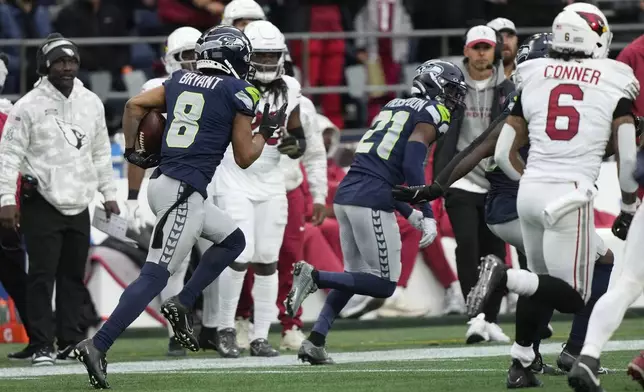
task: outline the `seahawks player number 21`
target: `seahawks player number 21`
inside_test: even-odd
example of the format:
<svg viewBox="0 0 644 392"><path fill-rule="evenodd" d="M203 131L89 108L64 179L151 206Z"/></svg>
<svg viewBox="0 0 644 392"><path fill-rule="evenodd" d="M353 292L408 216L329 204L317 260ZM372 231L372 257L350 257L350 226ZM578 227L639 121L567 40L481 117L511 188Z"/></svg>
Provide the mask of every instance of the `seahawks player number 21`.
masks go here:
<svg viewBox="0 0 644 392"><path fill-rule="evenodd" d="M406 123L410 116L410 113L405 111L399 111L394 114L392 110L385 110L380 112L374 121L375 126L365 133L356 149L356 153L369 153L375 143L369 141L373 134L387 128L386 132L377 148L377 153L379 157L385 160L389 159L395 143L398 141Z"/></svg>

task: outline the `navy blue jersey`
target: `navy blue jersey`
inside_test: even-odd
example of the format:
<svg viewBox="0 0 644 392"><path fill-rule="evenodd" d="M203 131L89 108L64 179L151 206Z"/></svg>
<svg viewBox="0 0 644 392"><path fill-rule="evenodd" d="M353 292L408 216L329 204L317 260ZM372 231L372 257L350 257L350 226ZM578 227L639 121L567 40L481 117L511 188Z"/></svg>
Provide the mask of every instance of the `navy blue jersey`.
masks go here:
<svg viewBox="0 0 644 392"><path fill-rule="evenodd" d="M516 204L519 182L511 180L491 159L491 163L487 169L486 173L486 177L490 184L490 189L487 195L486 202L486 223L491 224L498 224L514 220L518 218ZM515 104L520 97L517 92L513 92L507 97L502 115L506 117L509 116ZM521 156L526 162L528 157L529 146L527 145L519 150Z"/></svg>
<svg viewBox="0 0 644 392"><path fill-rule="evenodd" d="M394 185L399 185L404 183L403 165L406 143L418 123L428 123L434 125L438 136L448 131L451 116L449 110L444 106L436 102L418 98L408 99L394 99L385 105L357 146L354 160L348 173L339 186L335 197L334 202L340 204L361 206L384 211L394 211L394 201L391 191Z"/></svg>
<svg viewBox="0 0 644 392"><path fill-rule="evenodd" d="M231 140L234 118L238 112L253 118L260 96L258 90L247 82L230 76L215 76L182 70L172 73L170 78L164 82L166 98L167 114L166 128L164 133L159 170L165 175L191 185L207 199L206 187L210 182Z"/></svg>

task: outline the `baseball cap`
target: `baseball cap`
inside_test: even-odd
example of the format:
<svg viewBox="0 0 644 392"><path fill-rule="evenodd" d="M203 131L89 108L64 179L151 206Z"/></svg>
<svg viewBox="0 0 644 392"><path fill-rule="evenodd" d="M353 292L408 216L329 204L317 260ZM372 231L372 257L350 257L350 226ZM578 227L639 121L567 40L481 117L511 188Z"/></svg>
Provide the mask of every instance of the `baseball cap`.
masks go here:
<svg viewBox="0 0 644 392"><path fill-rule="evenodd" d="M496 46L496 34L495 30L490 27L483 25L479 25L471 28L468 32L466 36L466 47L472 47L479 43L486 43L492 46Z"/></svg>
<svg viewBox="0 0 644 392"><path fill-rule="evenodd" d="M489 22L486 26L490 27L499 32L507 31L512 33L516 35L517 31L515 25L510 19L504 18L499 17Z"/></svg>

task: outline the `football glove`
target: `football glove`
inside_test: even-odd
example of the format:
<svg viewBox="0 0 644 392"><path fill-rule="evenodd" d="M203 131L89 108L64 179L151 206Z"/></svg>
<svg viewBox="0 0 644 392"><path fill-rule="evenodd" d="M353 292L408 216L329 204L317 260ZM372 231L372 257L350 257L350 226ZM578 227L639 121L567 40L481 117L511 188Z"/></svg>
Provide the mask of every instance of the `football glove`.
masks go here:
<svg viewBox="0 0 644 392"><path fill-rule="evenodd" d="M443 196L443 190L439 184L436 182L428 186L406 186L396 185L392 192L393 197L396 200L413 204L417 204L431 201Z"/></svg>
<svg viewBox="0 0 644 392"><path fill-rule="evenodd" d="M423 217L423 228L422 232L423 232L422 236L419 242L419 246L421 249L426 247L430 245L435 239L437 235L437 225L435 219L426 217Z"/></svg>
<svg viewBox="0 0 644 392"><path fill-rule="evenodd" d="M142 151L137 151L133 148L126 148L124 154L125 159L130 163L141 168L146 169L158 166L161 159L160 155L156 154L149 154Z"/></svg>
<svg viewBox="0 0 644 392"><path fill-rule="evenodd" d="M421 211L414 210L407 219L412 226L422 232L421 238L419 242L419 247L424 248L431 244L437 236L437 228L436 221L432 218L424 217Z"/></svg>
<svg viewBox="0 0 644 392"><path fill-rule="evenodd" d="M267 102L264 107L262 118L259 129L259 132L264 138L266 140L270 139L272 136L280 127L284 125L286 118L287 103L284 103L277 112L273 115L270 114L270 106Z"/></svg>
<svg viewBox="0 0 644 392"><path fill-rule="evenodd" d="M615 220L612 226L611 230L614 235L618 238L625 241L634 215L622 211Z"/></svg>
<svg viewBox="0 0 644 392"><path fill-rule="evenodd" d="M282 141L277 148L280 153L286 155L292 159L296 159L300 157L304 154L306 146L305 140L296 138L291 135L284 137Z"/></svg>

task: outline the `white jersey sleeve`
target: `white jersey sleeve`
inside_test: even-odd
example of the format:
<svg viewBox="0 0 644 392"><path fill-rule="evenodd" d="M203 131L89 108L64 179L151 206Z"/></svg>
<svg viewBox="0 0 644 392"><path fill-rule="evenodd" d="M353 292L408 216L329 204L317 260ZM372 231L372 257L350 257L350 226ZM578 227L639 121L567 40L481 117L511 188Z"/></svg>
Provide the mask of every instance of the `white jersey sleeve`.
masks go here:
<svg viewBox="0 0 644 392"><path fill-rule="evenodd" d="M169 76L165 76L167 77L163 77L151 79L144 83L142 87L141 92L143 92L162 86Z"/></svg>
<svg viewBox="0 0 644 392"><path fill-rule="evenodd" d="M572 181L592 186L597 179L606 146L610 138L614 112L620 99L634 100L639 92L639 85L633 74L632 69L626 65L609 59L588 59L573 61L565 61L557 59L544 58L523 62L517 69L521 86L520 108L528 124L530 147L528 160L522 181Z"/></svg>

